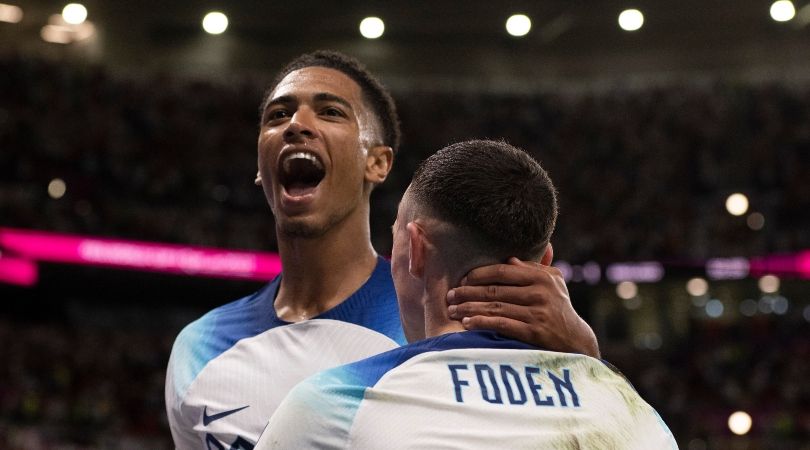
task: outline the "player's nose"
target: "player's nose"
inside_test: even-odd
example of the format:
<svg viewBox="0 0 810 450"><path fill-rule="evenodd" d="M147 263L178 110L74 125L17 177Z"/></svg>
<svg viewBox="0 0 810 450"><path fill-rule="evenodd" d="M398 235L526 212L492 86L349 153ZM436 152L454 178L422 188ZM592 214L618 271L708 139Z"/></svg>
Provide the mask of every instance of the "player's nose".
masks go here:
<svg viewBox="0 0 810 450"><path fill-rule="evenodd" d="M288 124L287 128L284 133L284 137L285 141L293 141L304 138L311 138L315 135L313 122L314 120L314 114L307 108L299 108L293 115Z"/></svg>

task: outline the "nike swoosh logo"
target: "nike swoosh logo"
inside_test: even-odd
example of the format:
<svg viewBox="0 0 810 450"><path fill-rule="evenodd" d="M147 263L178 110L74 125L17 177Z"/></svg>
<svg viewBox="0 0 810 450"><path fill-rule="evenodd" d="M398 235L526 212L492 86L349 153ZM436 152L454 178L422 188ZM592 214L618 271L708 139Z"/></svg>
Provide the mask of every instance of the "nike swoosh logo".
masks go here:
<svg viewBox="0 0 810 450"><path fill-rule="evenodd" d="M210 423L228 416L249 407L248 405L242 407L226 411L211 415L207 415L207 405L204 409L203 416L203 422L204 426L208 426Z"/></svg>

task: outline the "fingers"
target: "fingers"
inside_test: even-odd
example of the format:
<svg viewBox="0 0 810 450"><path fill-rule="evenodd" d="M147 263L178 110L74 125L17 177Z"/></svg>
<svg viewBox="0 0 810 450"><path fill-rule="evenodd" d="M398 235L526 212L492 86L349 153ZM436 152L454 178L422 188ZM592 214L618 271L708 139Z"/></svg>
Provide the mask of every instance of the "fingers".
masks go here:
<svg viewBox="0 0 810 450"><path fill-rule="evenodd" d="M534 330L524 322L504 317L473 316L464 318L462 324L467 330L480 329L485 329L494 331L502 335L527 343L532 343L536 341Z"/></svg>
<svg viewBox="0 0 810 450"><path fill-rule="evenodd" d="M458 305L450 305L448 308L449 317L456 320L460 320L466 317L481 316L498 316L519 321L526 322L530 320L531 313L527 311L526 307L513 305L513 304L498 302L469 302Z"/></svg>
<svg viewBox="0 0 810 450"><path fill-rule="evenodd" d="M469 302L479 302L483 301L492 302L501 302L524 306L533 305L544 303L544 295L538 295L537 291L526 286L509 286L492 284L484 286L463 286L455 288L448 292L447 299L447 303L452 305L461 304Z"/></svg>
<svg viewBox="0 0 810 450"><path fill-rule="evenodd" d="M498 264L479 267L472 270L466 275L462 281L462 285L471 286L475 286L497 284L519 286L527 286L535 283L541 278L561 277L561 273L557 268L550 266L544 266L537 263L521 261L515 258L510 258L509 264Z"/></svg>

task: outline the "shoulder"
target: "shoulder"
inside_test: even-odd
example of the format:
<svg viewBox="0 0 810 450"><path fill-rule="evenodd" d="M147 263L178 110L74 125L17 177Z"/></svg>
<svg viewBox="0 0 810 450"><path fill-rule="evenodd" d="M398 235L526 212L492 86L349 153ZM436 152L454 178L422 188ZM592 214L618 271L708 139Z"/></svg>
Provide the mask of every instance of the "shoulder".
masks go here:
<svg viewBox="0 0 810 450"><path fill-rule="evenodd" d="M265 304L271 292L275 292L277 282L273 281L255 293L211 310L182 329L176 338L173 345L167 371L167 390L169 382L177 395L182 395L197 375L207 363L229 349L242 339L253 336L274 326L274 317L268 317Z"/></svg>
<svg viewBox="0 0 810 450"><path fill-rule="evenodd" d="M356 412L363 399L365 387L352 377L346 377L345 366L318 373L297 384L288 394L271 417L254 449L318 448L323 449L341 449L348 448L350 432Z"/></svg>

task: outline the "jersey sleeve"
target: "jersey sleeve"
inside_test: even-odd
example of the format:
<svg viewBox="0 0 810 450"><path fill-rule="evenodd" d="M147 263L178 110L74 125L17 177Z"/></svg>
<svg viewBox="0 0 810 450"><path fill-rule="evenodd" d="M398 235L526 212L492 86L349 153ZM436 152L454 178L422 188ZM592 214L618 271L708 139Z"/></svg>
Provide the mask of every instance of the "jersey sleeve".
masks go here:
<svg viewBox="0 0 810 450"><path fill-rule="evenodd" d="M349 448L349 433L356 410L364 395L365 386L347 383L340 375L342 371L338 368L319 373L298 384L287 396L273 415L256 445L255 449L282 449L299 448L342 449Z"/></svg>
<svg viewBox="0 0 810 450"><path fill-rule="evenodd" d="M180 449L184 449L199 448L201 444L200 439L193 430L193 420L183 415L183 398L181 394L177 389L178 383L177 375L175 366L177 357L178 348L178 342L176 342L173 348L169 361L166 374L165 391L165 400L167 416L175 448Z"/></svg>

